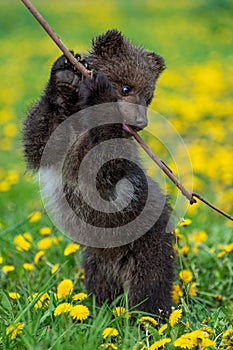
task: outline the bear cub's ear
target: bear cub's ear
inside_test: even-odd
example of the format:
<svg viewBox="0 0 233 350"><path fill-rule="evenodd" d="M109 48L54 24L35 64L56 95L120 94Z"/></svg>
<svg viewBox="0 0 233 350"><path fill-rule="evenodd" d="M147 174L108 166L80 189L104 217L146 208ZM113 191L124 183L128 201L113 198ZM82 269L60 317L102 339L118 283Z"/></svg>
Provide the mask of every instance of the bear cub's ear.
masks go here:
<svg viewBox="0 0 233 350"><path fill-rule="evenodd" d="M165 62L163 57L153 52L147 52L147 57L149 66L153 71L157 71L159 75L166 67Z"/></svg>
<svg viewBox="0 0 233 350"><path fill-rule="evenodd" d="M111 30L110 30L103 34L95 38L92 42L92 47L91 54L94 54L102 57L106 56L110 57L114 55L118 52L121 51L124 45L124 38L121 33L115 29Z"/></svg>

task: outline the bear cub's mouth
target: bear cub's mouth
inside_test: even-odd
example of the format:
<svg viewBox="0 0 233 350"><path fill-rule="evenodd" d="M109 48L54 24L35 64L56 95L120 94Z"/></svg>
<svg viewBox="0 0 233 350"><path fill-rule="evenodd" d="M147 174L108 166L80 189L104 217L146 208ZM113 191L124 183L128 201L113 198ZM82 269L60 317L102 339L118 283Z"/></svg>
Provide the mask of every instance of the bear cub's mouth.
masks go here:
<svg viewBox="0 0 233 350"><path fill-rule="evenodd" d="M135 126L131 126L132 129L136 132L138 132L144 129L143 127Z"/></svg>
<svg viewBox="0 0 233 350"><path fill-rule="evenodd" d="M128 134L132 136L132 134L129 128L128 129L128 125L132 130L133 128L133 131L138 132L144 129L145 128L133 125L128 124L125 122L123 122L122 125L123 130Z"/></svg>

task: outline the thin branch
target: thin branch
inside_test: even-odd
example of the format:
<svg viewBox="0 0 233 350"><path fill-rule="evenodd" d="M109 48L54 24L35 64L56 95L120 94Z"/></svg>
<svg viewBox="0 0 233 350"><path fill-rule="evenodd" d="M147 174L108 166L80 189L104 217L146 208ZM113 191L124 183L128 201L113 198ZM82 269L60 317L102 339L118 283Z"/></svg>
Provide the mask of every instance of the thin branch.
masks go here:
<svg viewBox="0 0 233 350"><path fill-rule="evenodd" d="M87 70L71 53L68 49L63 43L59 37L45 20L42 16L32 4L29 0L21 0L28 9L49 35L61 50L70 62L81 72L83 76L90 77L91 77L91 71Z"/></svg>
<svg viewBox="0 0 233 350"><path fill-rule="evenodd" d="M151 150L137 133L129 126L123 123L123 128L133 136L140 145L146 152L163 171L179 189L182 193L189 201L191 205L197 202L194 196L200 200L222 215L233 221L233 217L229 214L223 211L208 201L199 194L195 192L190 192L180 183L171 170L164 161L160 160ZM92 78L92 72L88 70L79 62L76 59L70 52L57 35L49 25L32 4L29 0L21 0L41 25L44 29L65 55L70 62L81 72L83 76Z"/></svg>
<svg viewBox="0 0 233 350"><path fill-rule="evenodd" d="M194 193L193 191L192 196L197 198L201 201L206 204L213 209L227 218L233 221L233 217L231 215L220 209L207 200L199 194L195 192Z"/></svg>
<svg viewBox="0 0 233 350"><path fill-rule="evenodd" d="M175 176L171 169L166 165L164 161L160 160L152 151L138 134L128 125L124 123L123 122L123 127L125 131L129 132L136 140L145 151L152 159L162 170L171 180L179 189L182 193L189 201L191 205L197 202L195 198L193 197L195 197L209 206L213 209L227 218L233 221L233 217L229 214L220 209L201 196L201 195L195 192L190 192L186 189L184 187L178 180Z"/></svg>
<svg viewBox="0 0 233 350"><path fill-rule="evenodd" d="M152 159L163 171L172 181L180 190L185 197L189 200L190 204L196 203L196 199L193 199L192 193L186 190L183 186L178 180L173 173L165 163L156 156L143 140L130 126L123 123L123 128L127 131L132 134L132 135L137 141L140 145Z"/></svg>

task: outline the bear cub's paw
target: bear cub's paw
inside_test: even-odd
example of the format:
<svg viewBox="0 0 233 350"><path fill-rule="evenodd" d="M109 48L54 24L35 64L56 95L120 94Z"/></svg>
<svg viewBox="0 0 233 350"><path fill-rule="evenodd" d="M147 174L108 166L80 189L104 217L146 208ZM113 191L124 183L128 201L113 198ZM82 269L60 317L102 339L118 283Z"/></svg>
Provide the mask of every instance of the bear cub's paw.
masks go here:
<svg viewBox="0 0 233 350"><path fill-rule="evenodd" d="M81 73L75 69L75 68L66 57L65 55L60 56L55 62L52 67L51 74L51 78L53 82L57 85L63 84L67 85L71 85L71 87L75 87L77 88L81 78ZM81 56L77 54L75 56L72 51L71 52L78 61L81 61Z"/></svg>
<svg viewBox="0 0 233 350"><path fill-rule="evenodd" d="M56 60L52 67L51 72L50 79L46 91L47 95L52 102L57 106L61 107L66 110L67 110L67 114L72 114L76 112L80 109L78 102L78 92L81 80L82 80L82 75L70 62L64 54ZM71 51L71 52L77 60L88 68L85 60L81 60L81 55L75 54Z"/></svg>

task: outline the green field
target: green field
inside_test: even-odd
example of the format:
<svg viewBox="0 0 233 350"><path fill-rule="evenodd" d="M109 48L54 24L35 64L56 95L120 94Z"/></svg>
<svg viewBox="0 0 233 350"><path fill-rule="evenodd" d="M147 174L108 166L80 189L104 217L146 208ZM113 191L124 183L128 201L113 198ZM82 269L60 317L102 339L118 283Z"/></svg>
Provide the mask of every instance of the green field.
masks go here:
<svg viewBox="0 0 233 350"><path fill-rule="evenodd" d="M174 311L166 326L156 326L154 319L142 319L143 314L127 308L127 296L123 296L112 305L96 306L94 296L78 293L87 293L83 284L82 249L79 245L74 245L54 227L43 208L36 176L26 170L21 142L22 136L22 123L28 109L40 96L48 79L52 62L60 55L59 50L20 1L0 1L0 42L1 46L0 67L1 80L0 97L0 240L0 349L79 349L91 350L100 349L169 349L233 349L233 258L232 222L201 203L189 207L183 215L186 221L176 227L177 273L173 291ZM193 181L195 190L232 215L233 189L232 156L233 152L232 138L233 128L232 118L233 70L233 2L228 0L140 1L81 1L70 0L52 1L35 1L34 3L69 48L79 52L86 52L90 46L91 38L111 28L118 28L136 44L157 52L165 58L167 67L159 81L152 107L171 123L185 142L192 162L193 178L182 161L182 152L176 144L178 156L173 160L160 142L153 141L148 132L154 135L158 132L155 119L141 135L159 156L166 161L176 174L177 168L183 182L189 187ZM158 172L156 166L142 152L143 159L151 176L156 179ZM166 178L166 186L173 205L177 191ZM176 214L176 224L184 218ZM120 304L122 308L115 309Z"/></svg>

